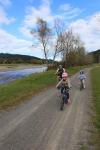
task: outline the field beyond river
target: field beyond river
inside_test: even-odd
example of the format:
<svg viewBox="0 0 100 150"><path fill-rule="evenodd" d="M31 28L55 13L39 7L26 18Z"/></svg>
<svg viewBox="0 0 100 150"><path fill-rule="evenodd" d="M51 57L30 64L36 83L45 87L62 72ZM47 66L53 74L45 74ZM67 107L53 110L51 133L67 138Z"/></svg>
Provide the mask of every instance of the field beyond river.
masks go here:
<svg viewBox="0 0 100 150"><path fill-rule="evenodd" d="M8 71L13 70L26 69L31 68L36 66L39 67L43 65L41 65L27 64L0 64L0 72Z"/></svg>

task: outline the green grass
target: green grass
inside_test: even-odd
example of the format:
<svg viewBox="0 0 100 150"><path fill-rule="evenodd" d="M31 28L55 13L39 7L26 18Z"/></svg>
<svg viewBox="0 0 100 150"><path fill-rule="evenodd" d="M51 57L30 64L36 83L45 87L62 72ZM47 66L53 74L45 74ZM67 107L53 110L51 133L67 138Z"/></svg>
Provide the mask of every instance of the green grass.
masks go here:
<svg viewBox="0 0 100 150"><path fill-rule="evenodd" d="M91 74L92 85L93 97L93 101L95 112L96 115L93 117L93 121L96 131L95 129L95 133L92 138L93 138L93 142L97 145L97 150L99 150L100 148L100 66L98 67L94 67L96 68L92 69Z"/></svg>
<svg viewBox="0 0 100 150"><path fill-rule="evenodd" d="M0 109L6 108L10 106L14 105L22 101L31 97L35 94L48 86L50 86L54 84L56 80L56 76L54 75L54 71L47 71L49 72L42 73L31 75L28 77L22 78L24 79L17 80L13 82L6 85L1 85L0 88Z"/></svg>
<svg viewBox="0 0 100 150"><path fill-rule="evenodd" d="M73 75L74 74L80 70L86 67L87 66L77 66L75 67L70 67L67 69L65 70L67 71L69 75Z"/></svg>
<svg viewBox="0 0 100 150"><path fill-rule="evenodd" d="M88 147L84 145L85 146L82 146L80 150L88 150Z"/></svg>
<svg viewBox="0 0 100 150"><path fill-rule="evenodd" d="M19 79L8 84L4 85L0 85L0 107L1 111L2 109L6 109L17 104L18 104L23 101L31 99L31 97L41 91L54 85L55 86L57 81L56 79L55 70L52 70L42 73L31 75L22 79ZM75 73L80 70L80 67L72 67L71 69L71 67L67 69L67 72L71 75Z"/></svg>

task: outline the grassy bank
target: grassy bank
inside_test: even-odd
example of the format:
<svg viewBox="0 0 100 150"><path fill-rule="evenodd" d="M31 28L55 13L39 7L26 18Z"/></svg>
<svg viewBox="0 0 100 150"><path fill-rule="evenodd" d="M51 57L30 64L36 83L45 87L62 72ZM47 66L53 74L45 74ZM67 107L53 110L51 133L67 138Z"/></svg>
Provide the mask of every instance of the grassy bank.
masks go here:
<svg viewBox="0 0 100 150"><path fill-rule="evenodd" d="M95 67L91 72L92 85L93 97L93 101L95 112L96 115L93 117L93 121L95 128L96 129L94 134L93 135L92 139L94 144L98 145L97 146L97 150L100 150L100 65L99 67Z"/></svg>
<svg viewBox="0 0 100 150"><path fill-rule="evenodd" d="M87 66L77 66L75 67L70 67L67 69L66 70L70 76L74 74L80 70L86 67Z"/></svg>
<svg viewBox="0 0 100 150"><path fill-rule="evenodd" d="M3 109L13 105L17 104L22 101L26 99L28 99L35 94L48 86L50 86L54 84L56 80L56 78L54 74L54 71L47 71L49 72L42 73L31 75L22 79L20 79L6 85L0 85L0 109Z"/></svg>
<svg viewBox="0 0 100 150"><path fill-rule="evenodd" d="M22 79L19 79L10 83L6 85L0 85L0 109L4 109L17 104L25 100L26 100L30 99L33 95L43 90L44 89L49 87L53 85L56 85L56 79L55 70L52 70L42 73L31 75ZM80 70L80 67L73 67L75 68L71 68L67 69L67 72L71 75L75 73Z"/></svg>

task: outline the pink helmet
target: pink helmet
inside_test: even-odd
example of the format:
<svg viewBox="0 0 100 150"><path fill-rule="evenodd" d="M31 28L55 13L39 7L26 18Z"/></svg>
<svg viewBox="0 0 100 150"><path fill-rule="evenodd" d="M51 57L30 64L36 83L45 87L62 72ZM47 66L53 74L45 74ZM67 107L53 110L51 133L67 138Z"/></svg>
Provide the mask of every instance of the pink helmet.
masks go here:
<svg viewBox="0 0 100 150"><path fill-rule="evenodd" d="M68 75L65 71L62 75L62 78L67 78L68 76Z"/></svg>

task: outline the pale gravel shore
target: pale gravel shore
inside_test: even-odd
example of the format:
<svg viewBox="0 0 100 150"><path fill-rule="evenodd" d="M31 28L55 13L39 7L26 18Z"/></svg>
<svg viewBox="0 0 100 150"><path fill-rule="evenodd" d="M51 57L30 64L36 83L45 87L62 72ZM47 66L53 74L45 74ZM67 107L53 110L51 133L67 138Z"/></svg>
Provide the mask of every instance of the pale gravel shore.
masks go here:
<svg viewBox="0 0 100 150"><path fill-rule="evenodd" d="M4 72L12 70L27 69L30 68L34 67L32 68L36 67L40 67L41 66L41 67L45 65L20 65L16 66L11 65L11 66L9 65L5 66L7 65L4 66L0 65L0 72Z"/></svg>

